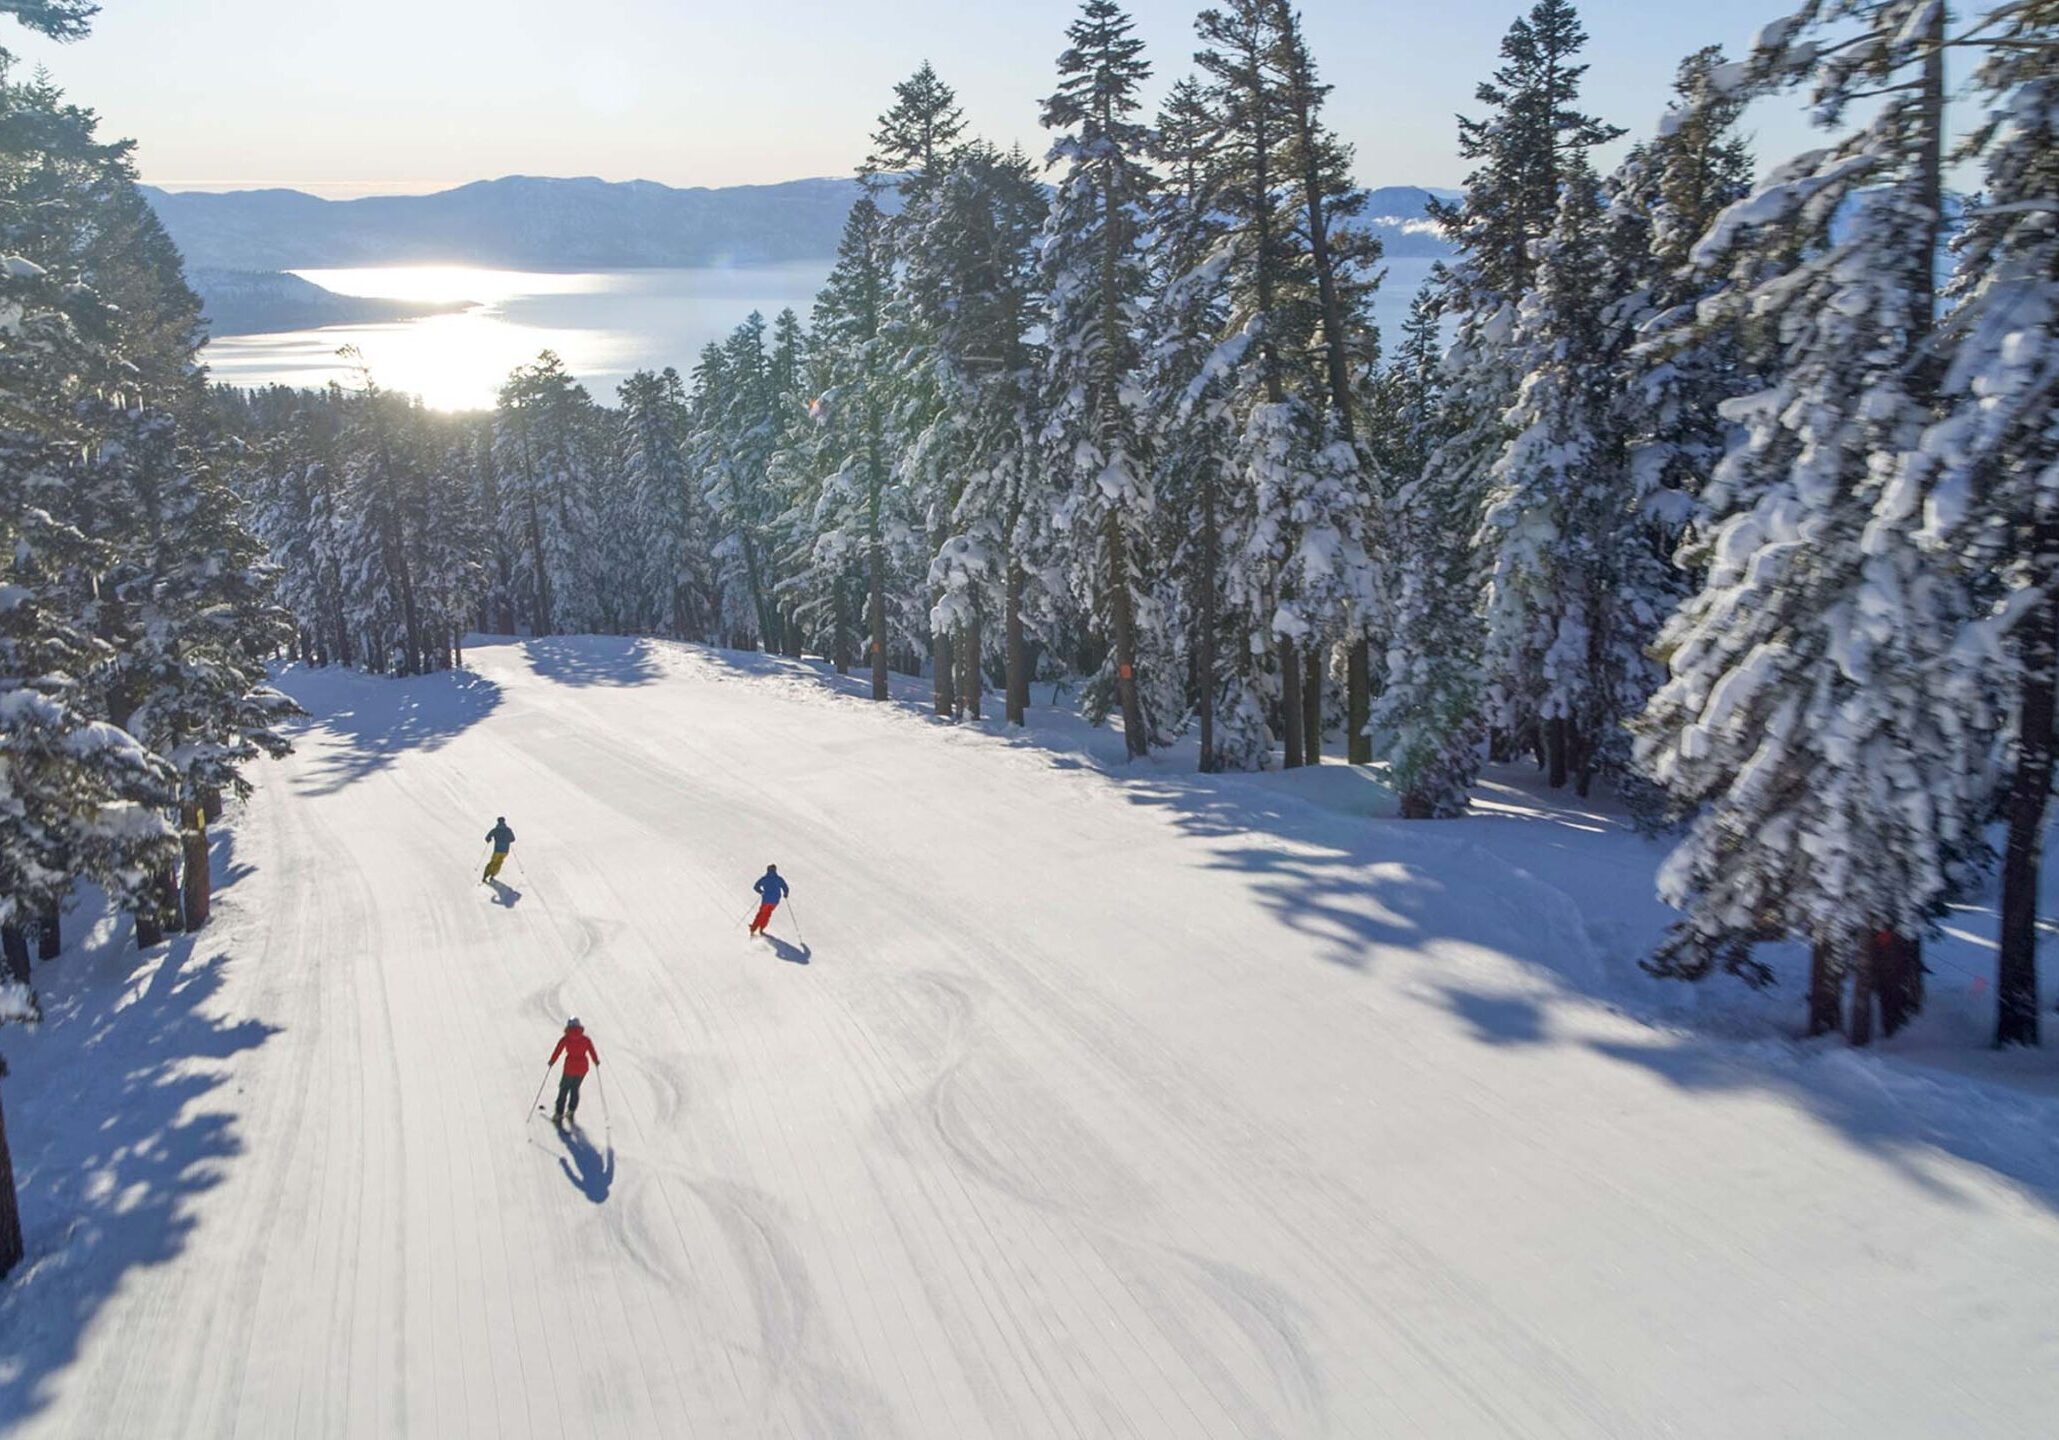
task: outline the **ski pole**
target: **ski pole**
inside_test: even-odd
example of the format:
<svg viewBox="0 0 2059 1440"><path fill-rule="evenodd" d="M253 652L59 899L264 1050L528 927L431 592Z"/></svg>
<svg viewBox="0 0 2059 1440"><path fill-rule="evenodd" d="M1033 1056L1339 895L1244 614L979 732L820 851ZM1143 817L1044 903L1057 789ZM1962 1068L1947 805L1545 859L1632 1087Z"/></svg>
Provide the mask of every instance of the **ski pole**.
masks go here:
<svg viewBox="0 0 2059 1440"><path fill-rule="evenodd" d="M790 897L787 903L794 920L797 940L806 948L805 934L798 917L797 909Z"/></svg>
<svg viewBox="0 0 2059 1440"><path fill-rule="evenodd" d="M552 1067L551 1062L547 1061L544 1075L531 1105L525 1113L525 1127L529 1117L533 1115L540 1108L541 1097L548 1082Z"/></svg>
<svg viewBox="0 0 2059 1440"><path fill-rule="evenodd" d="M608 1104L605 1083L601 1067L596 1064L595 1075L602 1105L604 1120L604 1132L611 1135L611 1117Z"/></svg>

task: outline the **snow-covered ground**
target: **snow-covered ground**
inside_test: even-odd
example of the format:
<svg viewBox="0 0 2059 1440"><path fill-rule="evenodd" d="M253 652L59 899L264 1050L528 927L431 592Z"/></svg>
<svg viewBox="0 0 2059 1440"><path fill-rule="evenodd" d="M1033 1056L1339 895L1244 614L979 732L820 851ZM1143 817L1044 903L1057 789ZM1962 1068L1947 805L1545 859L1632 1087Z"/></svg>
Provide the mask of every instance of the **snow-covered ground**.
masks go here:
<svg viewBox="0 0 2059 1440"><path fill-rule="evenodd" d="M814 666L634 641L554 640L477 646L471 672L402 682L296 669L284 681L315 719L217 839L218 923L140 961L105 922L39 975L50 1023L0 1035L32 1257L0 1291L0 1423L10 1434L86 1436L2043 1436L2059 1433L2059 1071L2052 1056L1981 1052L1984 916L1932 952L1935 1011L1914 1034L1867 1056L1783 1038L1798 998L1649 982L1633 966L1665 918L1649 894L1658 851L1609 813L1543 800L1503 775L1477 817L1444 825L1389 822L1385 791L1342 765L1284 776L1194 777L1182 755L1116 772L1107 738L1045 710L1028 738L869 705ZM576 1133L562 1139L528 1108L566 1014L583 1016L604 1059ZM773 860L795 885L769 944L744 938L750 881ZM520 838L500 892L478 884L484 832L503 813Z"/></svg>

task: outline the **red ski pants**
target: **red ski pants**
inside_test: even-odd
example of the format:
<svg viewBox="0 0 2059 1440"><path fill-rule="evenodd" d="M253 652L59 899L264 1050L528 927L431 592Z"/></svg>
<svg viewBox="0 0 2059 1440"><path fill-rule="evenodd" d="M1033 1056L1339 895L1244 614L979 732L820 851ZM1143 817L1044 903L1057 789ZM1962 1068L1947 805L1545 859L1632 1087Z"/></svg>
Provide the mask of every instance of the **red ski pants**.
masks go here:
<svg viewBox="0 0 2059 1440"><path fill-rule="evenodd" d="M772 903L764 903L760 907L749 929L754 933L760 932L766 929L776 909L776 905Z"/></svg>

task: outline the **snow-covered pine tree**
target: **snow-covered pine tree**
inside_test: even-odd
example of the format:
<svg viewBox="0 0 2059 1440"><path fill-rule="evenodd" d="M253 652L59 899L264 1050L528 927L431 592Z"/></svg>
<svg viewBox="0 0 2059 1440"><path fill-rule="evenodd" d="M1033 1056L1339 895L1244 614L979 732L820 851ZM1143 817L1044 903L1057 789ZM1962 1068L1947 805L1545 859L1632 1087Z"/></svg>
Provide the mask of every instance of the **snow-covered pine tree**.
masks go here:
<svg viewBox="0 0 2059 1440"><path fill-rule="evenodd" d="M688 419L685 389L678 372L669 366L661 372L639 370L618 386L619 414L617 466L636 518L634 531L641 539L641 577L653 624L660 633L677 638L708 639L713 634L712 577L704 503L691 478L687 457Z"/></svg>
<svg viewBox="0 0 2059 1440"><path fill-rule="evenodd" d="M1076 601L1108 638L1109 656L1088 690L1089 714L1120 710L1128 753L1133 759L1168 741L1184 710L1154 573L1152 469L1138 326L1151 275L1143 244L1157 180L1149 164L1155 137L1136 118L1139 88L1151 71L1131 20L1112 0L1085 0L1058 63L1059 85L1044 105L1043 124L1057 133L1046 163L1063 166L1040 248L1047 336L1045 441L1059 498L1053 523ZM1026 664L1012 664L1008 718L1019 725L1027 696ZM1009 583L1021 585L1019 561Z"/></svg>
<svg viewBox="0 0 2059 1440"><path fill-rule="evenodd" d="M2059 22L2059 5L2049 0L2016 0L1988 11L1958 43L1986 53L1972 80L1988 111L1963 144L1961 162L1980 165L1983 192L1960 226L1951 308L1938 336L1943 414L1906 458L1904 482L1928 494L1924 541L1959 560L1973 576L1999 578L2003 592L1969 628L1967 644L1983 650L2000 641L2016 696L2006 715L2013 759L2003 812L2008 828L2001 877L1996 1044L2038 1044L2037 891L2059 713L2059 338Z"/></svg>
<svg viewBox="0 0 2059 1440"><path fill-rule="evenodd" d="M1392 477L1393 488L1383 507L1384 683L1372 703L1367 724L1376 758L1385 762L1405 819L1451 818L1465 812L1485 736L1480 717L1479 626L1473 607L1471 536L1478 518L1471 489L1451 484L1432 463L1445 441L1442 427L1464 409L1443 393L1446 374L1439 332L1442 297L1429 286L1414 299L1400 345L1381 385L1379 443L1382 474Z"/></svg>
<svg viewBox="0 0 2059 1440"><path fill-rule="evenodd" d="M109 561L105 549L50 513L49 503L69 486L70 456L82 439L73 388L107 362L68 313L97 306L99 301L17 254L0 257L0 301L17 317L0 341L0 616L0 815L0 923L12 982L27 986L27 927L48 927L79 878L102 884L117 905L146 905L151 875L172 863L177 851L173 832L160 813L176 801L172 768L123 731L95 717L96 697L81 680L107 664L113 652L75 607L74 575L102 571Z"/></svg>
<svg viewBox="0 0 2059 1440"><path fill-rule="evenodd" d="M94 772L110 775L113 749L95 744L95 727L76 707L76 672L92 659L94 644L71 610L69 588L53 578L53 569L97 565L86 538L50 513L51 490L62 487L60 460L79 440L72 387L100 371L107 352L80 331L94 329L101 300L25 255L34 208L0 204L0 301L11 319L0 335L0 752L12 757L0 774L0 870L0 907L21 905L26 890L72 879L78 853L61 845L49 852L43 810L58 810L70 820L90 818L123 787L95 795ZM0 194L14 202L21 176L44 167L43 127L21 123L20 88L6 78L14 56L0 48L0 107L10 122L0 133ZM84 36L98 7L89 0L24 0L9 9L27 28L62 40ZM6 1275L26 1253L11 1154L0 1114L0 1276ZM24 976L0 980L0 1023L34 1023L41 1010ZM147 847L170 834L152 837L143 826L129 840ZM8 935L19 937L9 912L0 916ZM40 773L44 761L56 761L56 774ZM149 757L130 747L147 772ZM13 965L18 939L7 950Z"/></svg>
<svg viewBox="0 0 2059 1440"><path fill-rule="evenodd" d="M114 653L92 673L112 719L170 764L178 778L184 854L183 924L191 930L205 923L211 882L203 816L223 794L247 795L243 766L262 755L281 756L291 748L278 727L299 709L269 685L264 662L291 641L292 621L270 598L271 573L258 542L240 524L241 504L207 457L185 443L178 421L167 411L128 406L117 393L101 422L102 444L85 460L102 493L115 488L123 497L125 534L111 563L98 577L100 635L111 638Z"/></svg>
<svg viewBox="0 0 2059 1440"><path fill-rule="evenodd" d="M1641 712L1663 675L1647 658L1660 626L1696 590L1700 576L1675 558L1696 519L1699 495L1734 432L1720 414L1720 402L1757 384L1742 331L1736 326L1686 327L1679 322L1721 283L1692 266L1690 249L1725 207L1749 193L1752 168L1750 151L1735 129L1745 107L1741 94L1716 85L1716 77L1730 73L1720 49L1710 46L1683 59L1675 79L1676 99L1651 139L1636 145L1606 183L1603 223L1609 270L1608 344L1619 356L1612 414L1624 448L1626 495L1608 518L1614 529L1606 545L1613 619L1600 670L1608 719L1597 737L1597 761L1623 797L1645 818L1654 818L1661 802L1629 763L1629 740L1621 722ZM1654 332L1662 338L1640 345L1640 336Z"/></svg>
<svg viewBox="0 0 2059 1440"><path fill-rule="evenodd" d="M1200 769L1258 768L1271 745L1262 707L1244 703L1248 626L1229 623L1223 597L1225 555L1239 548L1250 521L1246 492L1233 481L1227 462L1236 441L1231 413L1234 367L1247 343L1241 334L1227 337L1229 250L1223 243L1227 224L1212 200L1214 117L1198 81L1185 77L1171 88L1155 124L1165 173L1148 230L1152 290L1141 345L1154 430L1157 550L1164 557L1170 592L1166 601L1189 676L1188 696L1197 721Z"/></svg>
<svg viewBox="0 0 2059 1440"><path fill-rule="evenodd" d="M917 533L887 450L890 365L883 333L893 278L886 219L869 188L853 205L840 238L836 262L815 305L812 319L822 387L810 401L808 422L819 432L814 451L824 469L813 525L815 546L808 563L840 572L848 562L863 568L866 649L875 701L889 699L889 656L894 645L912 640L907 577L917 558L911 548Z"/></svg>
<svg viewBox="0 0 2059 1440"><path fill-rule="evenodd" d="M10 123L37 154L34 163L9 169L10 204L27 257L91 295L120 297L83 306L78 314L102 362L73 381L70 420L75 429L60 483L49 489L49 510L96 544L102 568L71 571L72 610L110 649L82 680L96 715L127 729L179 773L185 822L186 890L182 916L173 873L160 872L160 905L138 910L138 940L148 940L155 920L203 924L210 890L203 818L225 790L242 791L242 762L286 747L275 726L293 707L267 685L262 662L291 635L290 619L269 601L270 574L226 479L197 356L203 337L198 300L185 284L180 257L137 188L128 144L99 143L93 114L65 104L52 86L42 82L9 93Z"/></svg>
<svg viewBox="0 0 2059 1440"><path fill-rule="evenodd" d="M762 315L754 310L721 346L709 345L694 376L690 453L713 525L713 554L722 602L722 626L731 644L760 646L776 653L781 647L781 627L776 605L777 574L773 527L779 513L768 470L780 436L782 398L775 387L773 362L766 349L767 326Z"/></svg>
<svg viewBox="0 0 2059 1440"><path fill-rule="evenodd" d="M933 539L931 626L948 640L955 667L951 710L978 718L989 622L999 610L1004 625L1004 663L1027 684L1023 633L1026 580L1041 547L1049 513L1036 437L1035 400L1040 357L1030 338L1037 319L1034 243L1046 217L1047 201L1027 157L977 142L965 146L908 212L901 242L902 282L916 331L923 339L912 360L925 371L938 403L911 450L912 474L928 483L914 495Z"/></svg>
<svg viewBox="0 0 2059 1440"><path fill-rule="evenodd" d="M893 480L925 527L927 551L933 558L942 548L949 511L931 498L948 488L948 438L935 423L944 406L933 343L898 271L911 236L930 221L929 196L960 150L965 121L954 92L926 60L908 80L895 85L895 104L879 118L861 180L869 187L892 184L902 205L886 226L888 272L894 278L881 327L894 362L882 389L888 448L894 456ZM935 709L939 715L950 716L958 705L950 636L931 627L930 642ZM932 612L944 597L932 584L923 610Z"/></svg>
<svg viewBox="0 0 2059 1440"><path fill-rule="evenodd" d="M1484 670L1490 722L1508 733L1538 735L1554 788L1574 775L1584 796L1600 749L1620 719L1612 703L1620 689L1606 671L1614 658L1616 549L1629 499L1623 444L1615 422L1616 336L1604 317L1610 302L1598 183L1582 162L1567 168L1557 224L1538 248L1534 285L1522 301L1512 344L1522 376L1515 401L1503 421L1511 437L1489 469L1491 487L1478 543L1486 568Z"/></svg>
<svg viewBox="0 0 2059 1440"><path fill-rule="evenodd" d="M1396 504L1414 513L1393 522L1442 552L1431 526L1459 522L1469 535L1485 513L1491 471L1510 439L1505 420L1523 374L1512 341L1520 306L1534 279L1534 251L1555 225L1566 175L1584 166L1587 151L1621 133L1578 110L1579 85L1587 67L1575 61L1587 38L1568 0L1542 0L1514 23L1501 43L1502 66L1476 92L1488 114L1460 120L1460 153L1476 163L1460 202L1431 208L1460 254L1439 272L1439 309L1454 325L1434 446L1419 477L1396 477ZM1449 752L1434 759L1422 748L1438 740L1421 726L1423 717L1451 715L1479 662L1482 640L1477 620L1410 580L1393 591L1412 613L1393 617L1384 714L1419 717L1409 732L1410 774L1438 777L1435 795L1424 795L1415 813L1455 814L1453 785L1477 772L1475 723L1453 723L1445 734ZM1505 754L1520 738L1497 731L1495 741ZM1416 683L1435 686L1431 693L1408 693ZM1403 732L1383 725L1392 745Z"/></svg>
<svg viewBox="0 0 2059 1440"><path fill-rule="evenodd" d="M1273 0L1273 66L1280 85L1291 139L1285 157L1296 190L1298 239L1305 245L1313 288L1315 349L1320 355L1320 381L1311 387L1320 396L1329 463L1338 470L1346 494L1338 498L1371 519L1376 486L1368 472L1369 456L1356 412L1378 361L1379 338L1370 311L1380 277L1381 242L1367 228L1351 223L1363 214L1367 196L1352 179L1354 151L1328 127L1322 112L1332 87L1321 82L1297 14L1289 0ZM1371 697L1367 637L1376 588L1370 566L1360 564L1343 582L1334 641L1344 651L1348 693L1347 759L1359 764L1370 758L1361 733ZM1319 652L1307 655L1303 728L1307 760L1316 761L1327 727L1321 691L1326 667Z"/></svg>
<svg viewBox="0 0 2059 1440"><path fill-rule="evenodd" d="M501 389L495 410L494 463L499 511L496 518L516 559L514 579L522 617L534 635L596 628L601 612L593 469L597 436L592 403L586 390L570 377L557 354L544 350L535 362L517 369Z"/></svg>
<svg viewBox="0 0 2059 1440"><path fill-rule="evenodd" d="M1226 558L1224 597L1250 624L1239 710L1264 712L1277 704L1290 768L1307 759L1304 657L1340 632L1371 571L1363 540L1367 506L1362 468L1327 418L1328 394L1320 368L1307 360L1320 354L1318 292L1307 234L1297 228L1293 194L1295 126L1289 93L1276 68L1282 40L1278 9L1268 0L1242 0L1224 9L1203 11L1196 24L1205 48L1195 57L1204 75L1214 134L1209 190L1227 225L1230 331L1208 366L1226 366L1236 388L1229 404L1240 426L1234 465L1250 495L1252 526ZM1263 751L1242 757L1248 763L1269 761L1269 739Z"/></svg>
<svg viewBox="0 0 2059 1440"><path fill-rule="evenodd" d="M1719 465L1703 497L1710 525L1705 586L1666 627L1659 646L1672 674L1640 722L1639 760L1694 819L1661 873L1662 894L1684 912L1673 957L1688 968L1763 935L1794 935L1812 945L1809 1027L1814 1034L1840 1026L1844 982L1853 982L1848 1032L1856 1044L1871 1039L1876 1004L1890 1033L1922 1004L1919 939L1963 881L1964 862L1977 850L1988 775L1985 695L1994 677L1954 641L1971 610L1960 579L1919 541L1921 494L1897 474L1933 414L1934 382L1922 357L1933 320L1942 207L1944 8L1934 0L1809 6L1762 32L1747 72L1757 87L1810 87L1818 123L1833 127L1860 97L1884 99L1869 121L1775 170L1754 195L1729 207L1694 252L1697 263L1732 282L1699 308L1715 324L1764 317L1774 382L1724 407L1746 434Z"/></svg>

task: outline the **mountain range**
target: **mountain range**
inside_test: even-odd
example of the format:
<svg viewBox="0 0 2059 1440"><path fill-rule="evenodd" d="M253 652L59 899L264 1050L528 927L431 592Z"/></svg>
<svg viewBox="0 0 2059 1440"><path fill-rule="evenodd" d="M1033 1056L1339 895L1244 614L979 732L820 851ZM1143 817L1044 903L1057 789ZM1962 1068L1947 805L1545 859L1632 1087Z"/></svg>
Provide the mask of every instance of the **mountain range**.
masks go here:
<svg viewBox="0 0 2059 1440"><path fill-rule="evenodd" d="M184 257L217 335L429 314L429 307L342 297L278 271L435 263L537 271L776 265L831 258L858 184L849 178L813 178L766 185L678 188L654 182L510 176L425 195L330 200L284 188L202 193L145 187L145 194ZM1443 255L1448 247L1425 215L1429 200L1454 193L1400 185L1370 190L1364 224L1381 235L1390 257Z"/></svg>

